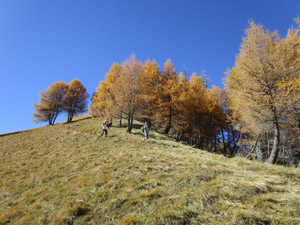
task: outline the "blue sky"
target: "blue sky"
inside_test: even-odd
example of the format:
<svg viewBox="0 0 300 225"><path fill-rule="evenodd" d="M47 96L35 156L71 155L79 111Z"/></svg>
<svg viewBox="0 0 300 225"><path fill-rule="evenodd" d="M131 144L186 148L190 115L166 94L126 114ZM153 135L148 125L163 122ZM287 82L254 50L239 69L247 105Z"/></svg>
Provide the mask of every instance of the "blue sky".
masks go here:
<svg viewBox="0 0 300 225"><path fill-rule="evenodd" d="M300 17L300 0L253 0L249 1L237 0L228 1L176 0L105 0L0 0L0 66L1 88L0 134L28 129L46 125L46 123L36 124L32 122L33 102L39 103L39 92L48 88L50 84L56 81L70 82L73 78L78 78L87 89L90 94L94 92L99 83L105 76L113 62L123 63L133 52L139 60L154 59L163 67L164 62L170 58L179 73L185 66L189 73L195 72L199 74L205 70L211 85L223 86L224 71L234 65L235 57L238 52L244 32L250 19L262 24L270 30L278 30L283 37L291 26L295 26L294 18ZM66 120L63 115L57 121Z"/></svg>

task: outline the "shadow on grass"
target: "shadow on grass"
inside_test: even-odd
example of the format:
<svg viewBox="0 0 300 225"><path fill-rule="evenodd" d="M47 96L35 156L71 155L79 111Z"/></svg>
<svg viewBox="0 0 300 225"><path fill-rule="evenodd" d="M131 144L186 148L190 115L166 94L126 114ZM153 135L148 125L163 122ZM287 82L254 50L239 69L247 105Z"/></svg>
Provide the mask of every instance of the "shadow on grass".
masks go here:
<svg viewBox="0 0 300 225"><path fill-rule="evenodd" d="M122 124L122 126L120 127L119 124L116 123L116 125L113 124L112 127L120 128L126 128L127 128L127 124ZM142 129L140 128L144 125L137 124L133 124L132 129Z"/></svg>
<svg viewBox="0 0 300 225"><path fill-rule="evenodd" d="M140 130L139 132L132 132L131 134L138 136L144 136L144 132L143 134Z"/></svg>
<svg viewBox="0 0 300 225"><path fill-rule="evenodd" d="M154 140L171 140L175 141L175 139L171 137L168 137L168 135L161 133L156 132L158 131L152 132L150 131L149 135L149 139ZM131 134L136 136L140 136L142 138L146 137L145 136L145 134L139 130L135 131L134 130Z"/></svg>
<svg viewBox="0 0 300 225"><path fill-rule="evenodd" d="M132 128L137 129L142 129L140 128L144 125L138 124L133 124Z"/></svg>
<svg viewBox="0 0 300 225"><path fill-rule="evenodd" d="M67 122L63 122L62 124L66 125L67 124L71 124L79 122L84 120L91 119L93 118L91 117L84 117L86 118L79 119L73 120L75 121Z"/></svg>

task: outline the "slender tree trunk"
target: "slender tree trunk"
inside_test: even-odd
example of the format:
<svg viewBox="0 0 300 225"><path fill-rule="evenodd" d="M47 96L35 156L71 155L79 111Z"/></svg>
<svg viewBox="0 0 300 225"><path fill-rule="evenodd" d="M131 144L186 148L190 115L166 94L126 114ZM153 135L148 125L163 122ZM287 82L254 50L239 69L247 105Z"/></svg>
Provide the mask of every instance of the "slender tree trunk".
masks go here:
<svg viewBox="0 0 300 225"><path fill-rule="evenodd" d="M228 146L231 152L232 157L236 152L237 146L236 142L237 143L238 142L240 138L240 134L237 135L237 139L236 137L236 133L233 128L232 126L230 129L231 137L229 141L229 142ZM233 147L231 147L231 145L233 142Z"/></svg>
<svg viewBox="0 0 300 225"><path fill-rule="evenodd" d="M296 119L297 121L297 126L298 136L299 141L300 139L300 119L297 115Z"/></svg>
<svg viewBox="0 0 300 225"><path fill-rule="evenodd" d="M259 138L261 135L260 133L256 139L255 144L253 148L254 151L256 151L257 158L262 162L263 160L262 153L260 149L257 149L258 142Z"/></svg>
<svg viewBox="0 0 300 225"><path fill-rule="evenodd" d="M131 123L130 126L132 130L133 124L133 111L131 114ZM130 129L130 131L131 131L131 130Z"/></svg>
<svg viewBox="0 0 300 225"><path fill-rule="evenodd" d="M279 152L280 133L278 118L277 111L277 110L274 103L271 91L269 89L269 94L271 102L271 108L273 115L274 133L274 139L272 149L269 157L267 161L268 163L272 163L273 164L277 161Z"/></svg>
<svg viewBox="0 0 300 225"><path fill-rule="evenodd" d="M274 117L274 138L273 145L270 156L269 157L267 161L268 163L272 163L273 164L277 161L278 157L279 150L280 134L279 125L278 120L276 114Z"/></svg>
<svg viewBox="0 0 300 225"><path fill-rule="evenodd" d="M132 130L131 125L131 113L128 113L128 117L127 121L128 119L127 124L127 128L126 132L129 133L131 133L131 128Z"/></svg>
<svg viewBox="0 0 300 225"><path fill-rule="evenodd" d="M183 135L183 131L182 130L178 130L176 136L176 140L178 141L182 140Z"/></svg>
<svg viewBox="0 0 300 225"><path fill-rule="evenodd" d="M222 138L223 146L223 155L226 156L226 149L225 140L224 131L225 130L221 129Z"/></svg>
<svg viewBox="0 0 300 225"><path fill-rule="evenodd" d="M168 134L170 130L170 124L168 123L165 128L164 130L164 134Z"/></svg>
<svg viewBox="0 0 300 225"><path fill-rule="evenodd" d="M167 134L168 134L171 128L172 116L172 109L170 106L169 113L169 118L168 123L164 130L164 133Z"/></svg>
<svg viewBox="0 0 300 225"><path fill-rule="evenodd" d="M54 125L56 119L59 113L59 110L57 109L54 114L52 118L52 125Z"/></svg>
<svg viewBox="0 0 300 225"><path fill-rule="evenodd" d="M50 118L50 125L53 125L55 120L55 115L52 115Z"/></svg>
<svg viewBox="0 0 300 225"><path fill-rule="evenodd" d="M54 124L58 115L58 113L54 116L53 120L52 125Z"/></svg>
<svg viewBox="0 0 300 225"><path fill-rule="evenodd" d="M53 125L53 118L54 116L52 111L50 112L49 121L49 125Z"/></svg>
<svg viewBox="0 0 300 225"><path fill-rule="evenodd" d="M69 118L69 122L72 122L73 117L73 113L71 111Z"/></svg>
<svg viewBox="0 0 300 225"><path fill-rule="evenodd" d="M216 134L213 138L213 151L216 152L217 152L217 138Z"/></svg>
<svg viewBox="0 0 300 225"><path fill-rule="evenodd" d="M121 111L120 117L119 126L122 127L122 113Z"/></svg>

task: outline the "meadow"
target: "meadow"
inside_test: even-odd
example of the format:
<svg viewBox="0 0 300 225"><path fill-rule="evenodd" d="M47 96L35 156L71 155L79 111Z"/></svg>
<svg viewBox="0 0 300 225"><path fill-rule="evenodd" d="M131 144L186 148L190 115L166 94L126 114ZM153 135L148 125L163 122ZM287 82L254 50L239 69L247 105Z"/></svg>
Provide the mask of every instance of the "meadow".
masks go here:
<svg viewBox="0 0 300 225"><path fill-rule="evenodd" d="M199 150L175 141L171 138L150 130L150 140L144 141L138 122L130 135L125 132L126 128L114 126L110 128L108 137L97 138L103 118L92 118L86 115L78 116L72 123L63 123L6 135L0 136L0 224L179 224L300 224L300 173L299 169L260 163L237 157L229 158Z"/></svg>

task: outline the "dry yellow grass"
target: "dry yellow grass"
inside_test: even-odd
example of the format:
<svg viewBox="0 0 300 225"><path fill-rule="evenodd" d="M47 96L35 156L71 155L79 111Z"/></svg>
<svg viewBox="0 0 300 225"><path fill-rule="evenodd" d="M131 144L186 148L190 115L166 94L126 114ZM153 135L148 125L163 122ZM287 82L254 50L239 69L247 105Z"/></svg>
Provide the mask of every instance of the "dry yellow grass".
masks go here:
<svg viewBox="0 0 300 225"><path fill-rule="evenodd" d="M0 137L0 224L300 224L300 172L296 169L248 161L241 158L226 158L189 147L156 133L151 133L149 141L144 141L139 129L133 130L133 134L126 134L124 128L112 127L109 131L109 137L96 141L96 134L100 132L100 119L81 115L74 123L49 126Z"/></svg>

